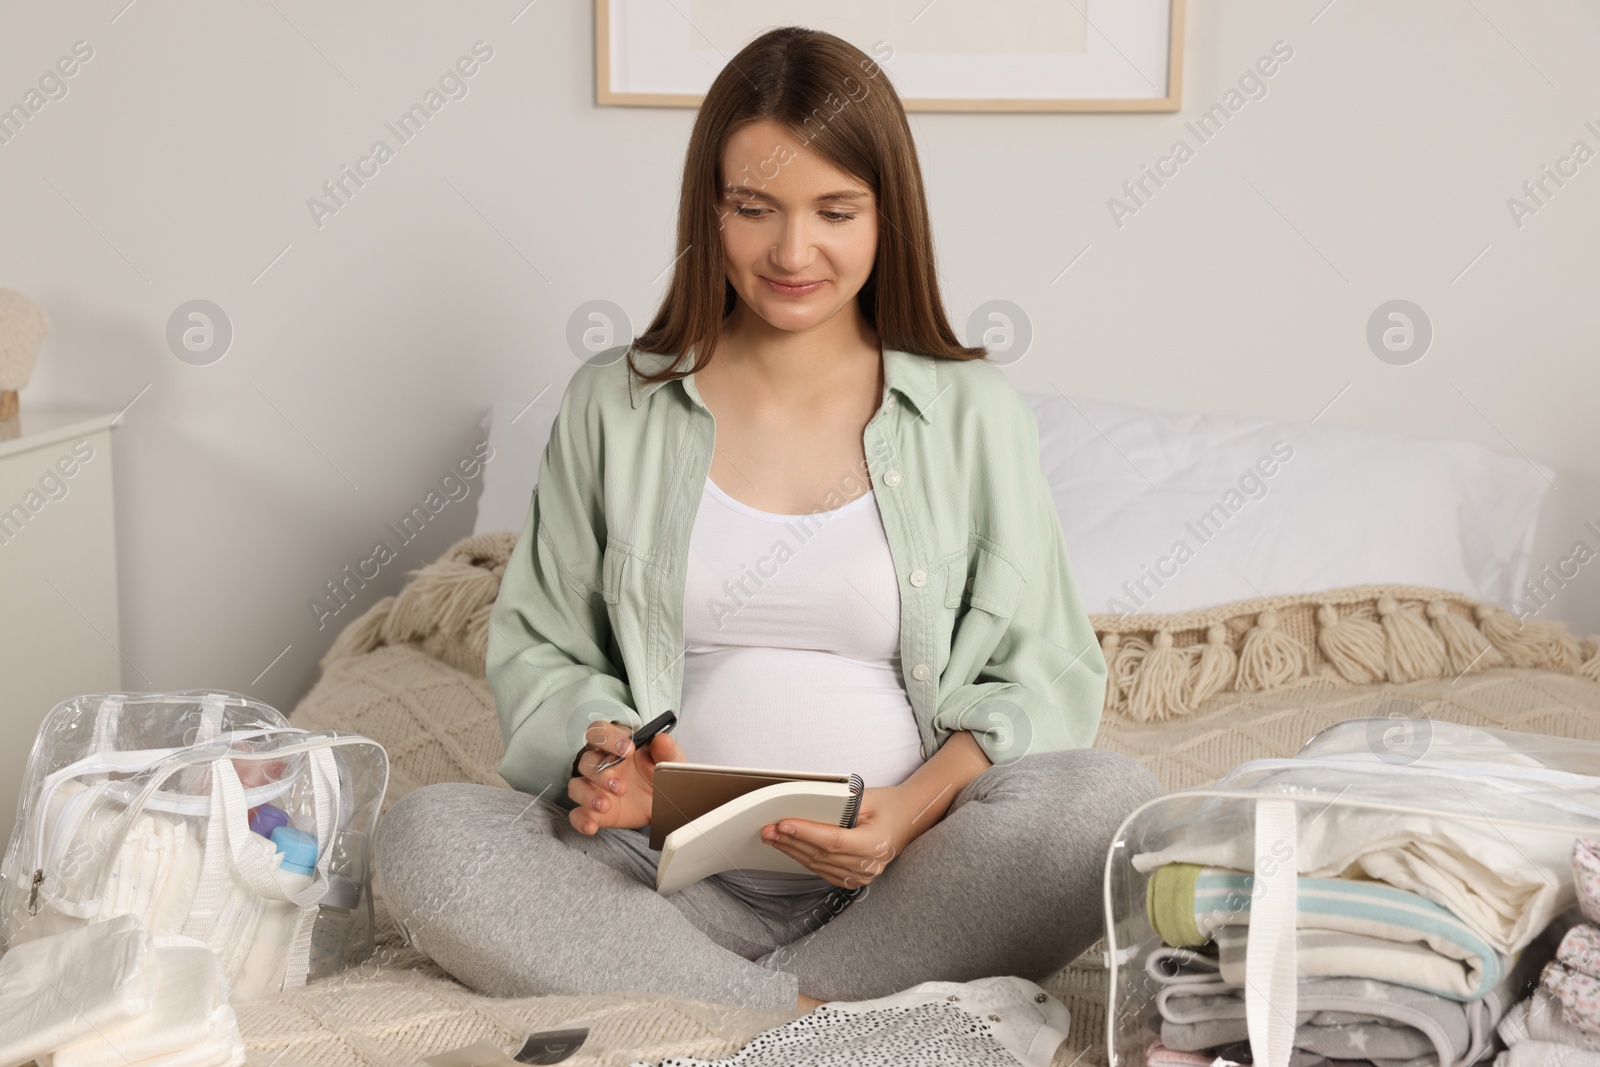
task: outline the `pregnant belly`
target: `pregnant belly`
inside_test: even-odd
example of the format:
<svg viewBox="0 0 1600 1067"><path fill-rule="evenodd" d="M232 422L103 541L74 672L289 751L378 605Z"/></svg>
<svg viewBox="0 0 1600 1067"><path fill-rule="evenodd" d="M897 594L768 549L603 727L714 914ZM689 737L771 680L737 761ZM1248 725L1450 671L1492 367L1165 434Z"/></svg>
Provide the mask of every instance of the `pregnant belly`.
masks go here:
<svg viewBox="0 0 1600 1067"><path fill-rule="evenodd" d="M758 768L861 775L868 788L899 784L923 762L913 711L896 669L817 650L738 646L686 652L684 686L674 735L689 761Z"/></svg>

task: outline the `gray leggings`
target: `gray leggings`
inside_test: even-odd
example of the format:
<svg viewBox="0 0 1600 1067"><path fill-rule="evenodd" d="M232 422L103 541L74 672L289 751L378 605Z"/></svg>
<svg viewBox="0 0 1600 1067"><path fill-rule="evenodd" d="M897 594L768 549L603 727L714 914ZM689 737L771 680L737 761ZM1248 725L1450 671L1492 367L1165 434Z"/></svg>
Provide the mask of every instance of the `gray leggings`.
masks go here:
<svg viewBox="0 0 1600 1067"><path fill-rule="evenodd" d="M743 1007L793 1011L799 991L823 1000L870 1000L929 980L958 981L1009 974L1040 982L1068 963L1103 934L1102 878L1113 833L1130 810L1163 791L1156 779L1131 759L1100 748L1034 753L988 768L956 795L946 816L918 837L869 884L853 893L831 886L795 896L763 895L712 876L666 897L653 889L657 860L644 831L604 829L591 838L573 829L560 805L519 792L468 783L441 783L417 789L398 800L379 825L375 841L375 878L393 917L420 950L469 987L492 996L572 995L621 990L673 994Z"/></svg>

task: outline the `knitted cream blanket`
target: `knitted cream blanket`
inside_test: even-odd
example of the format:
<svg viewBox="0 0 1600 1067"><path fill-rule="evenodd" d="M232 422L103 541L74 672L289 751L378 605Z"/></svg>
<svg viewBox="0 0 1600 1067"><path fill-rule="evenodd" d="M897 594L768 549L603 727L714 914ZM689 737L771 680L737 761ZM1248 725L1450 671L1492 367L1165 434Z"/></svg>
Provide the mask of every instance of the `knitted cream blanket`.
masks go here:
<svg viewBox="0 0 1600 1067"><path fill-rule="evenodd" d="M1577 673L1600 684L1600 636L1578 641L1558 622L1520 619L1497 607L1453 592L1407 585L1376 585L1248 600L1174 615L1091 615L1109 671L1105 708L1144 723L1189 715L1209 698L1225 692L1257 693L1312 682L1351 686L1456 678L1504 666ZM400 594L383 599L341 634L323 660L324 665L387 645L411 643L462 670L481 675L485 663L488 619L516 533L499 532L462 539L435 563L419 571Z"/></svg>

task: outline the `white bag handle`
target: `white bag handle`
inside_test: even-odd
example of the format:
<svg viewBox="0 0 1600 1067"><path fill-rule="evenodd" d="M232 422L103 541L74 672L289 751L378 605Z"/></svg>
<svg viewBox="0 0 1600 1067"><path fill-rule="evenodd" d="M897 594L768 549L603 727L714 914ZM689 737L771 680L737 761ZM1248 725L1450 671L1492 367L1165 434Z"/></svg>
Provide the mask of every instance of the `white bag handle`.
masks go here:
<svg viewBox="0 0 1600 1067"><path fill-rule="evenodd" d="M279 869L273 866L259 849L250 847L247 804L244 790L231 758L222 758L212 764L213 796L221 796L222 822L229 858L250 888L265 899L287 901L297 906L319 903L327 888L327 870L332 858L332 831L336 824L339 789L337 770L331 750L325 747L306 752L311 765L317 841L320 852L311 884L293 895L282 886Z"/></svg>
<svg viewBox="0 0 1600 1067"><path fill-rule="evenodd" d="M309 752L314 767L313 786L316 799L318 839L321 850L316 868L315 881L306 890L317 889L314 900L302 903L295 897L299 910L286 961L283 989L303 986L309 971L310 944L319 910L317 905L328 890L330 883L329 869L334 851L334 836L340 824L341 786L337 763L331 749L325 747ZM238 825L248 832L242 810ZM252 850L251 855L260 862L261 853Z"/></svg>
<svg viewBox="0 0 1600 1067"><path fill-rule="evenodd" d="M1292 799L1260 799L1255 805L1255 864L1246 951L1245 992L1247 1028L1253 1062L1261 1067L1287 1067L1293 1050L1298 1018L1297 914L1298 910L1297 805Z"/></svg>
<svg viewBox="0 0 1600 1067"><path fill-rule="evenodd" d="M208 942L224 899L231 890L229 872L236 869L248 887L264 899L289 902L299 910L285 973L284 989L303 985L309 966L309 944L318 905L330 886L328 870L333 854L333 836L341 800L337 765L331 748L325 746L306 751L311 773L319 855L311 883L292 894L280 882L280 874L259 849L250 847L246 795L230 756L212 762L211 812L204 858L191 913L183 933Z"/></svg>
<svg viewBox="0 0 1600 1067"><path fill-rule="evenodd" d="M189 744L197 745L209 742L221 732L221 725L224 719L226 698L221 693L209 693L202 699L200 713L200 724L197 731L197 735Z"/></svg>
<svg viewBox="0 0 1600 1067"><path fill-rule="evenodd" d="M96 711L94 731L89 749L92 752L114 750L116 734L124 699L123 693L109 695L101 702Z"/></svg>

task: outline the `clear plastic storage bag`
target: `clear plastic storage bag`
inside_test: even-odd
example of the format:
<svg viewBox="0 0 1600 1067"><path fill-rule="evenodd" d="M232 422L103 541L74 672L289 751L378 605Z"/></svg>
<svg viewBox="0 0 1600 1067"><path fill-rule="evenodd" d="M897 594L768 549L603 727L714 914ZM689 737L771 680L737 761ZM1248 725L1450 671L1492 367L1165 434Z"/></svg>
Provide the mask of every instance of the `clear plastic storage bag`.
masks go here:
<svg viewBox="0 0 1600 1067"><path fill-rule="evenodd" d="M1319 990L1303 1003L1300 978L1340 950L1340 939L1369 948L1353 958L1401 1002L1418 992L1422 1009L1460 1005L1468 1024L1458 1063L1489 1050L1493 1011L1503 1009L1531 945L1576 902L1570 861L1575 838L1600 831L1600 742L1470 726L1422 717L1350 719L1319 732L1293 758L1246 761L1212 786L1173 792L1148 802L1124 820L1107 858L1105 889L1109 983L1107 1045L1115 1067L1140 1066L1165 1030L1230 1020L1240 1058L1264 1067L1283 1067L1310 1054L1294 1051L1329 1002ZM1297 933L1300 925L1326 921L1333 950Z"/></svg>
<svg viewBox="0 0 1600 1067"><path fill-rule="evenodd" d="M153 934L183 934L205 941L220 957L233 1001L247 1000L301 984L366 959L372 948L370 845L387 783L387 755L379 742L354 733L300 730L272 707L237 694L210 690L170 693L114 693L76 697L55 707L41 726L27 765L17 818L0 870L0 947L123 914L136 914Z"/></svg>

